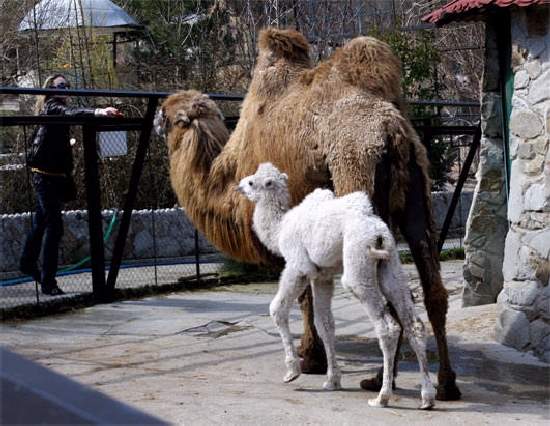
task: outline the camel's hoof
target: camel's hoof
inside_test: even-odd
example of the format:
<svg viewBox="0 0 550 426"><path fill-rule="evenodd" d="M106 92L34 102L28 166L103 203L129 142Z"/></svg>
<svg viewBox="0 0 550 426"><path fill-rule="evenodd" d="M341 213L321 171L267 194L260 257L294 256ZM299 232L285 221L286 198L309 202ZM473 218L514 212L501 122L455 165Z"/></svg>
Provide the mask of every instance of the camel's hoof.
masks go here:
<svg viewBox="0 0 550 426"><path fill-rule="evenodd" d="M327 366L326 361L322 362L313 358L301 358L300 361L301 372L304 374L319 375L323 375L327 373Z"/></svg>
<svg viewBox="0 0 550 426"><path fill-rule="evenodd" d="M440 401L453 401L461 399L461 393L454 380L442 383L437 386L436 399Z"/></svg>
<svg viewBox="0 0 550 426"><path fill-rule="evenodd" d="M382 386L382 380L380 377L376 376L372 378L365 379L360 382L360 386L363 390L377 392L381 390ZM395 390L396 388L395 381L393 381L392 384L392 389Z"/></svg>
<svg viewBox="0 0 550 426"><path fill-rule="evenodd" d="M323 389L327 390L328 391L333 391L340 390L342 389L341 384L339 379L334 379L330 380L327 380L327 381L323 383Z"/></svg>
<svg viewBox="0 0 550 426"><path fill-rule="evenodd" d="M387 406L389 401L389 398L385 398L377 397L378 398L368 400L368 405L372 407L382 407L382 408Z"/></svg>

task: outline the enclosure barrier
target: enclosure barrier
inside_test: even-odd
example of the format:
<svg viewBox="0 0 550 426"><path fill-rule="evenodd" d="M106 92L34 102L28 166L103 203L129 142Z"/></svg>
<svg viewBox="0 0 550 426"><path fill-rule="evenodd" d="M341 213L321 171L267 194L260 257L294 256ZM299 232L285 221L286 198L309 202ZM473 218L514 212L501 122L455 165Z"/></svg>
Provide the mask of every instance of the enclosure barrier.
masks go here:
<svg viewBox="0 0 550 426"><path fill-rule="evenodd" d="M137 117L111 118L105 117L78 117L19 115L5 115L0 117L0 129L23 127L18 137L23 139L25 153L29 141L27 127L48 124L60 124L82 129L82 165L86 204L83 214L88 216L90 270L79 267L87 262L86 256L72 273L91 273L92 294L97 303L111 300L122 268L126 272L128 267L135 266L152 269L153 276L146 280L157 285L159 281L158 267L173 268L175 273L164 279L164 283L177 281L177 275L182 273L180 269L176 270L178 265L191 265L194 269L192 273L198 282L201 277L201 264L222 261L219 256L205 254L208 250L208 243L193 229L192 240L188 238L192 249L187 257L178 255L171 259L157 257L159 224L155 223L159 206L148 205L151 220L150 237L143 237L140 241L150 238L152 245L152 253L146 256L146 260L122 263L127 247L128 234L131 227L132 217L140 187L140 182L147 156L151 156L150 144L154 115L160 99L169 96L168 92L152 92L93 90L35 89L12 87L0 87L0 94L14 96L59 95L83 98L107 98L111 100L122 98L138 99L145 102L145 111L139 113ZM480 106L474 102L424 100L410 102L411 106L432 110L429 116L413 122L428 150L434 137L452 138L457 135L476 135L469 143L470 150L461 172L441 234L440 249L444 242L461 190L479 143L478 113L470 113L467 119L458 116L463 125L457 125L452 118L448 124L441 119L441 108L476 109ZM110 217L102 218L102 199L105 195L105 182L102 190L101 179L109 164L99 156L102 147L98 145L98 133L115 131L139 132L135 146L128 147L128 151L134 151L127 187L119 210L112 205L106 207L114 210ZM8 297L8 290L29 282L28 278L0 272L0 309L31 303L48 303L52 298L40 297L36 284L34 298L29 297L29 291L20 297ZM244 97L237 95L209 94L216 101L240 102ZM238 118L234 116L226 119L228 128L234 128ZM155 180L155 172L149 163L150 180ZM19 155L19 167L26 167L25 159ZM110 262L106 262L105 255L106 247L110 253ZM134 279L127 275L123 280L125 284ZM106 219L107 231L103 234L103 224ZM112 245L109 240L111 234L116 237ZM70 267L60 271L63 276ZM437 124L434 124L433 116L437 118ZM153 186L153 194L159 191ZM27 169L27 192L29 187Z"/></svg>

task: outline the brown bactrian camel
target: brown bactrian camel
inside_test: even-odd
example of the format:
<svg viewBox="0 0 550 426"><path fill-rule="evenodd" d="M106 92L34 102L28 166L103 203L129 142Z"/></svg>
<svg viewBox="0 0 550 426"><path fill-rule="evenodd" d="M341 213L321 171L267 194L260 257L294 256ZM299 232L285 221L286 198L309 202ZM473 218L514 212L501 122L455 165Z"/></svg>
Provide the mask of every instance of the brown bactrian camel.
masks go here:
<svg viewBox="0 0 550 426"><path fill-rule="evenodd" d="M309 193L319 187L331 188L339 195L355 191L366 191L371 197L377 213L394 227L398 226L409 245L419 273L424 293L424 300L437 342L440 362L437 399L454 400L461 397L449 359L445 329L447 306L447 292L442 284L437 250L435 245L426 151L401 108L400 63L387 44L370 37L357 37L335 51L331 58L314 67L309 58L309 45L301 34L292 30L266 29L260 35L257 61L236 129L230 135L224 124L221 112L212 100L196 91L182 91L166 99L157 118L158 127L166 133L170 160L171 183L179 201L194 224L219 249L234 258L247 262L273 265L279 262L259 241L252 231L253 205L234 190L240 179L255 172L261 162L270 162L290 177L288 183L292 205L296 205ZM304 332L301 344L302 367L304 372L324 374L326 367L325 353L313 324L311 293L307 291L300 299L304 320ZM377 391L381 385L381 373L374 378L362 380L361 387Z"/></svg>

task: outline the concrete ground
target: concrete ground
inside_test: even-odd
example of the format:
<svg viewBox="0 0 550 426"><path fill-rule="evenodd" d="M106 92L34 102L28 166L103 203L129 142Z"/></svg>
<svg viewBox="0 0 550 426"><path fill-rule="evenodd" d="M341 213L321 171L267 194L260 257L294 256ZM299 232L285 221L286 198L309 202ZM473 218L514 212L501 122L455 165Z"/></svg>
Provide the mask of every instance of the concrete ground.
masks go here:
<svg viewBox="0 0 550 426"><path fill-rule="evenodd" d="M91 388L172 424L261 424L389 424L479 425L486 424L550 424L549 367L529 354L519 352L496 343L494 337L496 306L492 305L462 309L460 305L462 261L443 263L444 281L450 292L450 310L448 318L448 333L452 357L463 399L455 402L438 402L434 411L419 411L419 376L416 363L408 348L404 347L395 396L387 409L370 408L365 401L375 394L360 390L358 384L361 379L372 374L382 362L371 326L358 303L346 292L337 286L333 307L336 320L338 357L343 373L343 391L334 392L322 391L323 376L303 375L291 384L282 384L284 369L281 343L268 315L268 304L277 287L274 283L227 286L211 291L186 292L91 307L71 313L18 323L4 323L1 328L3 344L9 349ZM413 266L407 266L416 300L422 298ZM295 308L292 317L291 329L298 335L301 328L300 312ZM432 337L429 343L429 356L433 373L437 371L435 345Z"/></svg>

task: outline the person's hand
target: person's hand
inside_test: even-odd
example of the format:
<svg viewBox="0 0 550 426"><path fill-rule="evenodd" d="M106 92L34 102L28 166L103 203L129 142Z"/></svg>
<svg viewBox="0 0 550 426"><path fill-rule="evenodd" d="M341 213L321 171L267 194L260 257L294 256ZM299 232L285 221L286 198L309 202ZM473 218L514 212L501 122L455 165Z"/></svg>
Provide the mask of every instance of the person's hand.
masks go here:
<svg viewBox="0 0 550 426"><path fill-rule="evenodd" d="M117 108L111 107L108 107L104 108L100 108L96 109L96 115L99 116L120 117L124 116L123 115Z"/></svg>

